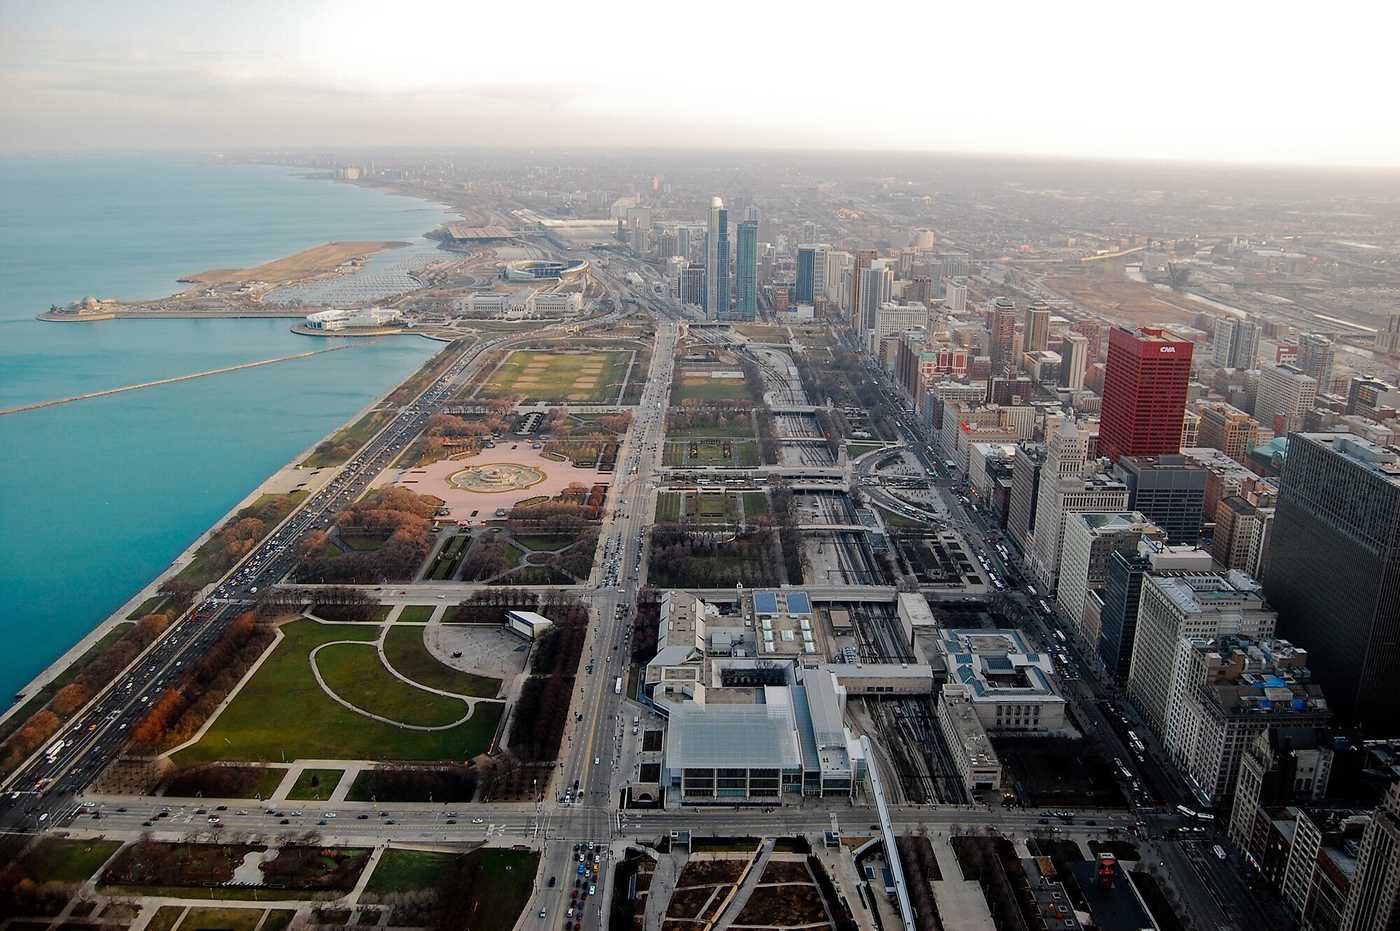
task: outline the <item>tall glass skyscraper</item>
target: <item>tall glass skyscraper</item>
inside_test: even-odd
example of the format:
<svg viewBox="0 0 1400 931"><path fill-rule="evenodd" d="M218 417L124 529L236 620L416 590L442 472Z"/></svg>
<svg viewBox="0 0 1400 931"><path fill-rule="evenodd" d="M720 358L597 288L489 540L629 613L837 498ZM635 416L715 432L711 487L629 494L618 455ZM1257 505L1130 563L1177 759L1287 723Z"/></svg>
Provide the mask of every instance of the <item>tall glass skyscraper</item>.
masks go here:
<svg viewBox="0 0 1400 931"><path fill-rule="evenodd" d="M1400 666L1400 453L1345 434L1296 433L1289 436L1270 544L1264 591L1281 616L1278 634L1307 649L1314 678L1323 688L1340 724L1356 724L1378 737L1400 736L1400 694L1395 675Z"/></svg>
<svg viewBox="0 0 1400 931"><path fill-rule="evenodd" d="M759 223L755 220L746 220L737 225L735 281L735 300L734 316L739 319L750 321L756 319L758 307L757 257Z"/></svg>
<svg viewBox="0 0 1400 931"><path fill-rule="evenodd" d="M705 309L707 319L714 320L728 313L730 301L730 257L728 233L728 211L724 208L722 199L717 196L712 199L708 222L706 250L706 296Z"/></svg>

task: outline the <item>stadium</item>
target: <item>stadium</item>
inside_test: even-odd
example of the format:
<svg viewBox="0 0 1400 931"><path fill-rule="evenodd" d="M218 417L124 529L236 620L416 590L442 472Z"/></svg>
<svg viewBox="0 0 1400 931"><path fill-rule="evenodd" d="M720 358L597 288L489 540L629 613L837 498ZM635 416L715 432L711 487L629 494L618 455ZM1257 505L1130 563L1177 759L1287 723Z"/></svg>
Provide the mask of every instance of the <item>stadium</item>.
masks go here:
<svg viewBox="0 0 1400 931"><path fill-rule="evenodd" d="M529 281L552 280L569 281L577 279L588 271L589 263L581 258L564 262L541 260L519 260L506 263L503 268L503 277L510 281Z"/></svg>

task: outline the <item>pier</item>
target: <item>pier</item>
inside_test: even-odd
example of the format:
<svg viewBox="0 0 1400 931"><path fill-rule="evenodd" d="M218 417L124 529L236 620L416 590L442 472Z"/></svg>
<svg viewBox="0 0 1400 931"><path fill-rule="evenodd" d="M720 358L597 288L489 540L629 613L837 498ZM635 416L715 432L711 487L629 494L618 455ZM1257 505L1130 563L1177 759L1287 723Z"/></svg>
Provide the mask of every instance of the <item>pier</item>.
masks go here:
<svg viewBox="0 0 1400 931"><path fill-rule="evenodd" d="M41 401L0 409L0 416L18 413L56 406L169 384L312 357L319 354L352 348L348 345L337 345L311 351L245 363L183 375L170 377L71 396Z"/></svg>

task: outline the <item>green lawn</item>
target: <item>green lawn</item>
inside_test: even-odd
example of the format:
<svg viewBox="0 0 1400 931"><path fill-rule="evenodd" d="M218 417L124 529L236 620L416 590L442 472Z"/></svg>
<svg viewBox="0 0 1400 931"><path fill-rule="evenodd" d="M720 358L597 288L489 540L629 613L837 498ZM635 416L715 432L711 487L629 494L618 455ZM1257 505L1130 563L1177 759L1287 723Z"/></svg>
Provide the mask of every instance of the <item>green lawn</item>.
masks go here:
<svg viewBox="0 0 1400 931"><path fill-rule="evenodd" d="M281 931L289 926L296 913L293 909L270 909L259 931Z"/></svg>
<svg viewBox="0 0 1400 931"><path fill-rule="evenodd" d="M601 403L617 403L632 354L621 350L566 351L562 350L516 350L511 352L476 394L483 398L517 396L530 401L566 400Z"/></svg>
<svg viewBox="0 0 1400 931"><path fill-rule="evenodd" d="M765 492L742 492L744 512L746 519L751 520L756 517L768 515L770 510L768 497Z"/></svg>
<svg viewBox="0 0 1400 931"><path fill-rule="evenodd" d="M264 909L250 908L190 907L179 927L183 931L202 931L207 928L211 931L252 931L258 924L264 913Z"/></svg>
<svg viewBox="0 0 1400 931"><path fill-rule="evenodd" d="M548 552L561 549L576 541L577 537L569 537L554 535L540 535L530 536L514 535L511 540L529 550L540 552Z"/></svg>
<svg viewBox="0 0 1400 931"><path fill-rule="evenodd" d="M727 440L698 438L694 439L671 439L665 443L662 464L668 466L722 466L747 467L759 465L760 460L758 443L751 439L741 439Z"/></svg>
<svg viewBox="0 0 1400 931"><path fill-rule="evenodd" d="M454 575L471 540L471 536L467 534L455 534L446 542L436 556L427 574L427 578L434 580L445 580Z"/></svg>
<svg viewBox="0 0 1400 931"><path fill-rule="evenodd" d="M393 627L388 631L384 645L385 654L391 666L399 673L423 685L473 697L495 698L498 694L501 684L500 680L457 670L445 665L432 655L424 644L425 629L414 627Z"/></svg>
<svg viewBox="0 0 1400 931"><path fill-rule="evenodd" d="M284 638L256 674L214 722L199 743L176 754L176 761L185 764L218 760L288 762L301 758L382 760L447 761L463 760L483 752L490 744L501 715L501 704L480 705L469 721L442 731L413 731L372 720L343 707L323 692L311 674L308 653L320 644L338 640L372 641L379 631L370 625L325 625L302 619L282 627ZM426 695L392 678L380 665L380 672L408 696ZM370 646L360 648L377 661Z"/></svg>
<svg viewBox="0 0 1400 931"><path fill-rule="evenodd" d="M327 686L337 695L361 709L403 724L426 726L439 726L449 724L461 717L467 710L463 702L410 686L394 676L385 668L373 646L344 643L328 645L318 653L314 660ZM401 628L408 633L416 632L409 628Z"/></svg>
<svg viewBox="0 0 1400 931"><path fill-rule="evenodd" d="M539 857L538 853L491 848L482 848L467 854L467 861L470 868L468 879L477 895L475 907L465 926L465 931L511 931L528 901L533 885Z"/></svg>
<svg viewBox="0 0 1400 931"><path fill-rule="evenodd" d="M146 926L147 931L172 931L180 919L184 911L184 906L161 906Z"/></svg>
<svg viewBox="0 0 1400 931"><path fill-rule="evenodd" d="M292 800L327 801L336 788L345 771L341 769L305 769L299 776L286 797Z"/></svg>
<svg viewBox="0 0 1400 931"><path fill-rule="evenodd" d="M659 522L678 522L681 518L686 495L678 492L658 492L655 520Z"/></svg>
<svg viewBox="0 0 1400 931"><path fill-rule="evenodd" d="M430 620L435 609L434 605L408 605L403 607L396 619L397 622L416 623L425 623Z"/></svg>
<svg viewBox="0 0 1400 931"><path fill-rule="evenodd" d="M390 848L383 853L364 890L366 896L380 896L418 891L433 888L440 873L460 854Z"/></svg>
<svg viewBox="0 0 1400 931"><path fill-rule="evenodd" d="M745 378L723 378L711 377L708 372L697 372L693 374L684 371L674 387L671 398L672 405L677 406L687 400L710 401L745 401L751 399Z"/></svg>
<svg viewBox="0 0 1400 931"><path fill-rule="evenodd" d="M42 839L22 858L21 867L29 875L52 881L76 883L89 879L122 845L117 841L95 840L77 840L47 837Z"/></svg>
<svg viewBox="0 0 1400 931"><path fill-rule="evenodd" d="M127 616L127 620L135 621L145 616L155 612L158 607L166 601L168 596L159 594L146 599L135 609Z"/></svg>

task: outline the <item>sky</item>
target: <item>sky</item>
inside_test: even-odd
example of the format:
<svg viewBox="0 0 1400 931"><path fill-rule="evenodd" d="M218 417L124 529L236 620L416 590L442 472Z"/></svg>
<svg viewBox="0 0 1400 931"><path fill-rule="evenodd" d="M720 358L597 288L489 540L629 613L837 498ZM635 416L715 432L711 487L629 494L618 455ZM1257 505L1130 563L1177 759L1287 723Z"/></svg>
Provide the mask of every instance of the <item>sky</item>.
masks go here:
<svg viewBox="0 0 1400 931"><path fill-rule="evenodd" d="M873 149L1236 162L1400 166L1399 77L1393 48L1400 12L1390 4L1175 0L1171 3L888 1L870 5L822 2L557 2L495 3L425 0L182 0L0 0L0 149L13 151L383 145Z"/></svg>

